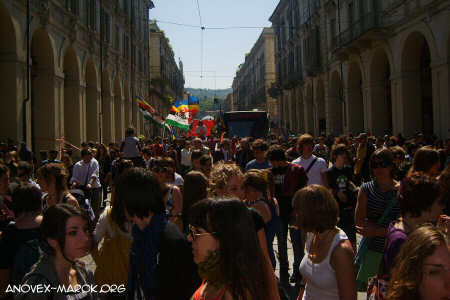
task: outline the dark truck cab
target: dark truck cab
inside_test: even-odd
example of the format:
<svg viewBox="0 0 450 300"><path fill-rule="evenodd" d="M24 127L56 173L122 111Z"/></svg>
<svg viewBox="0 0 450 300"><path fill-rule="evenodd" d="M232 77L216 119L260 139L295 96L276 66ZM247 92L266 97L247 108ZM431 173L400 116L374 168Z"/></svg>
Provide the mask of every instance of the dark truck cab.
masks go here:
<svg viewBox="0 0 450 300"><path fill-rule="evenodd" d="M263 111L236 111L232 112L228 112L224 113L224 122L226 129L228 138L232 138L233 136L237 136L241 138L246 137L260 138L264 138L268 135L269 129L269 120L267 112Z"/></svg>

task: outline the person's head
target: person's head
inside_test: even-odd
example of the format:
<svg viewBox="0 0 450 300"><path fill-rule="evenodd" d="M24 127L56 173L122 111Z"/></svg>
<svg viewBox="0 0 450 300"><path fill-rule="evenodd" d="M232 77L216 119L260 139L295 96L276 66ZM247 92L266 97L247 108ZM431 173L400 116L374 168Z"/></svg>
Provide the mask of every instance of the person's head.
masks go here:
<svg viewBox="0 0 450 300"><path fill-rule="evenodd" d="M262 139L256 139L252 144L252 148L251 146L256 161L260 162L265 160L266 151L268 150L268 145L266 141Z"/></svg>
<svg viewBox="0 0 450 300"><path fill-rule="evenodd" d="M40 227L43 240L47 242L49 247L44 248L48 255L61 259L62 258L72 263L77 259L86 256L91 248L91 228L89 218L84 210L69 204L57 204L48 208L45 212Z"/></svg>
<svg viewBox="0 0 450 300"><path fill-rule="evenodd" d="M93 154L92 154L91 150L87 149L83 149L81 152L81 158L86 164L90 163L91 159L93 158Z"/></svg>
<svg viewBox="0 0 450 300"><path fill-rule="evenodd" d="M168 168L165 158L161 157L156 157L154 158L153 158L150 164L150 169L161 184L165 184L167 182L167 178Z"/></svg>
<svg viewBox="0 0 450 300"><path fill-rule="evenodd" d="M202 150L195 149L197 150L193 150L191 154L191 163L194 170L198 170L199 172L201 169L200 160L201 156L202 158L203 152Z"/></svg>
<svg viewBox="0 0 450 300"><path fill-rule="evenodd" d="M313 153L314 145L314 138L309 134L302 134L297 140L297 152L298 152L300 156L308 157Z"/></svg>
<svg viewBox="0 0 450 300"><path fill-rule="evenodd" d="M103 144L99 144L97 150L98 148L98 157L101 159L107 156L108 156L108 152L105 145Z"/></svg>
<svg viewBox="0 0 450 300"><path fill-rule="evenodd" d="M175 157L173 158L172 156L166 157L164 158L163 165L164 166L167 168L167 172L165 174L166 178L165 182L168 183L174 182L175 178L176 166L175 161L176 155L175 151L172 151Z"/></svg>
<svg viewBox="0 0 450 300"><path fill-rule="evenodd" d="M323 186L314 184L303 188L295 193L292 201L295 214L297 215L297 222L298 226L307 232L321 233L334 228L338 222L339 214L339 206L333 195Z"/></svg>
<svg viewBox="0 0 450 300"><path fill-rule="evenodd" d="M356 139L357 139L358 143L365 144L363 143L367 143L368 139L368 137L367 133L363 133L365 132L361 133L360 133ZM380 138L381 139L381 143L384 141Z"/></svg>
<svg viewBox="0 0 450 300"><path fill-rule="evenodd" d="M429 146L425 146L418 149L415 153L413 163L413 170L416 171L424 172L431 176L438 176L440 167L440 159L438 151Z"/></svg>
<svg viewBox="0 0 450 300"><path fill-rule="evenodd" d="M135 135L135 131L134 127L128 127L125 132L125 135L128 136L133 136Z"/></svg>
<svg viewBox="0 0 450 300"><path fill-rule="evenodd" d="M208 194L208 190L209 184L208 178L202 172L196 171L189 171L184 177L184 182L182 191L183 193L183 215L187 216L192 205L202 200L207 198Z"/></svg>
<svg viewBox="0 0 450 300"><path fill-rule="evenodd" d="M7 194L10 181L9 174L9 169L6 165L2 164L0 164L0 195L4 195Z"/></svg>
<svg viewBox="0 0 450 300"><path fill-rule="evenodd" d="M398 168L401 166L404 161L406 154L406 152L399 146L394 146L389 149L392 151L394 158L394 165Z"/></svg>
<svg viewBox="0 0 450 300"><path fill-rule="evenodd" d="M199 265L199 272L202 277L206 266L217 267L218 283L225 284L233 299L264 299L267 295L267 275L262 251L259 243L251 213L239 199L226 199L218 198L204 200L197 203L192 207L189 215L190 225L190 233L188 238L192 243L194 262Z"/></svg>
<svg viewBox="0 0 450 300"><path fill-rule="evenodd" d="M199 138L194 138L194 140L192 142L192 148L195 149L202 150L203 148L202 140Z"/></svg>
<svg viewBox="0 0 450 300"><path fill-rule="evenodd" d="M33 166L28 162L24 161L20 161L18 164L17 171L17 176L19 179L19 181L26 182L31 178L33 171Z"/></svg>
<svg viewBox="0 0 450 300"><path fill-rule="evenodd" d="M118 160L113 161L111 170L112 184L114 186L116 185L121 175L127 170L133 167L134 167L134 165L132 161L127 159L118 159Z"/></svg>
<svg viewBox="0 0 450 300"><path fill-rule="evenodd" d="M385 178L392 178L393 168L394 170L394 165L393 161L394 159L392 151L387 148L381 148L372 153L370 160L370 167L373 175L376 179L381 180Z"/></svg>
<svg viewBox="0 0 450 300"><path fill-rule="evenodd" d="M221 161L214 165L211 172L210 177L210 189L212 194L218 197L235 197L243 200L244 195L242 187L242 183L243 175L241 170L238 165L232 164L227 164Z"/></svg>
<svg viewBox="0 0 450 300"><path fill-rule="evenodd" d="M41 205L42 207L41 198L41 193L39 189L35 186L29 183L22 182L15 188L12 194L12 209L16 218L20 217L22 215L29 213L37 213L41 212Z"/></svg>
<svg viewBox="0 0 450 300"><path fill-rule="evenodd" d="M249 147L249 138L242 138L240 142L240 148L244 149L248 149Z"/></svg>
<svg viewBox="0 0 450 300"><path fill-rule="evenodd" d="M443 202L444 198L442 197L439 182L434 178L419 172L413 172L403 179L400 188L398 200L401 210L402 216L407 217L420 218L423 223L429 222L431 223L436 224L441 213L446 203Z"/></svg>
<svg viewBox="0 0 450 300"><path fill-rule="evenodd" d="M51 163L43 166L39 168L37 174L38 182L43 192L53 193L57 193L62 191L67 190L67 172L65 168L62 164L56 163Z"/></svg>
<svg viewBox="0 0 450 300"><path fill-rule="evenodd" d="M58 153L58 151L54 150L49 150L48 154L48 158L51 162L52 161L56 160Z"/></svg>
<svg viewBox="0 0 450 300"><path fill-rule="evenodd" d="M403 244L395 260L394 266L391 272L391 278L388 290L388 299L399 300L416 299L423 300L446 299L450 299L450 255L448 241L444 233L435 227L430 225L426 225L417 229L411 233Z"/></svg>
<svg viewBox="0 0 450 300"><path fill-rule="evenodd" d="M269 191L268 180L266 179L268 172L261 170L253 169L246 172L244 176L243 183L244 190L245 194L245 199L251 202L256 201L263 196L266 200L269 198L268 191Z"/></svg>
<svg viewBox="0 0 450 300"><path fill-rule="evenodd" d="M128 218L132 221L142 230L148 225L152 215L163 214L165 211L165 207L163 199L164 195L162 186L156 177L149 171L142 168L132 168L129 169L121 175L115 189L115 196L117 200L123 202L125 205L125 209Z"/></svg>
<svg viewBox="0 0 450 300"><path fill-rule="evenodd" d="M62 157L62 162L66 168L67 168L73 165L73 161L71 157L67 154L64 154Z"/></svg>
<svg viewBox="0 0 450 300"><path fill-rule="evenodd" d="M150 148L146 147L142 150L143 159L144 158L145 160L149 160L151 157L152 153Z"/></svg>
<svg viewBox="0 0 450 300"><path fill-rule="evenodd" d="M212 159L210 155L208 154L203 154L199 159L199 163L200 171L204 173L207 178L210 176L212 167Z"/></svg>
<svg viewBox="0 0 450 300"><path fill-rule="evenodd" d="M269 147L269 148L266 155L267 160L269 161L274 168L278 168L284 166L286 163L286 157L284 148L279 145L273 145Z"/></svg>
<svg viewBox="0 0 450 300"><path fill-rule="evenodd" d="M349 160L350 155L348 152L347 146L344 144L338 144L333 146L331 156L333 162L337 165L342 166L348 163L348 158Z"/></svg>

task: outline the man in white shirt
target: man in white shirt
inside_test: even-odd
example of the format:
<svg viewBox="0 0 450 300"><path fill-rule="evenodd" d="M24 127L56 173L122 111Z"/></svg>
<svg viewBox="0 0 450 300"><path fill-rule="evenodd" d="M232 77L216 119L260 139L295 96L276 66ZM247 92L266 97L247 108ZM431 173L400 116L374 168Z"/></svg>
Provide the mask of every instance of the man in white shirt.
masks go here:
<svg viewBox="0 0 450 300"><path fill-rule="evenodd" d="M87 149L83 149L81 152L81 160L74 165L72 177L70 180L71 187L74 189L77 188L82 189L89 197L90 203L95 215L95 222L96 222L101 212L101 184L99 178L99 164L97 160L93 156L91 151Z"/></svg>
<svg viewBox="0 0 450 300"><path fill-rule="evenodd" d="M307 134L303 134L298 138L297 145L297 150L300 155L298 158L293 161L293 163L301 165L305 170L308 177L308 181L307 185L316 184L323 185L325 174L328 168L326 161L322 158L316 156L312 154L314 147L314 139L311 135Z"/></svg>

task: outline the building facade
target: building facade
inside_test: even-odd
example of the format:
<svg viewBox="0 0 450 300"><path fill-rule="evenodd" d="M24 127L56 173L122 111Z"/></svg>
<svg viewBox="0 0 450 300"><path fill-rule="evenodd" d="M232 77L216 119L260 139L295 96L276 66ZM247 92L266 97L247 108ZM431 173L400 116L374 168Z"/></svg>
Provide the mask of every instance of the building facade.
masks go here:
<svg viewBox="0 0 450 300"><path fill-rule="evenodd" d="M268 92L269 88L275 80L274 41L274 33L272 28L264 28L264 29L248 55L246 55L245 61L239 68L233 81L233 110L248 110L257 109L266 111L270 114L271 118L277 118L278 114L276 99L272 98Z"/></svg>
<svg viewBox="0 0 450 300"><path fill-rule="evenodd" d="M124 136L125 127L134 125L138 133L143 133L143 121L134 96L148 97L149 91L148 23L149 11L153 6L152 1L122 0L118 1L106 0L30 0L29 19L27 19L27 1L1 0L0 5L0 73L0 88L3 94L2 107L0 111L0 139L9 138L16 141L24 141L35 151L53 149L58 146L57 139L63 138L78 147L83 141L119 142Z"/></svg>
<svg viewBox="0 0 450 300"><path fill-rule="evenodd" d="M233 93L229 93L223 101L223 111L225 112L229 112L233 111Z"/></svg>
<svg viewBox="0 0 450 300"><path fill-rule="evenodd" d="M410 136L419 131L443 138L450 137L449 59L450 55L450 0L388 0L384 1L360 0L281 0L270 19L275 30L276 42L275 53L277 68L278 103L281 117L280 126L292 132L309 132L316 135L322 132L335 135L365 131L377 135L388 133Z"/></svg>
<svg viewBox="0 0 450 300"><path fill-rule="evenodd" d="M183 66L181 60L178 65L174 57L174 53L167 38L164 33L157 25L155 21L151 21L150 26L150 72L151 84L150 95L151 101L158 113L160 113L165 118L168 114L172 105L175 100L179 100L184 98L184 85L185 81L183 73Z"/></svg>

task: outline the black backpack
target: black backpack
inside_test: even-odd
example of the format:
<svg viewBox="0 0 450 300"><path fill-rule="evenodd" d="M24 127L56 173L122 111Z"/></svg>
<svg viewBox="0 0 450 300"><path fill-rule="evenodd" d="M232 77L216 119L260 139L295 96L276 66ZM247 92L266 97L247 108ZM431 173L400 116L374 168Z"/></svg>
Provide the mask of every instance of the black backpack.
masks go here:
<svg viewBox="0 0 450 300"><path fill-rule="evenodd" d="M27 241L21 244L17 251L15 255L14 260L11 271L11 284L17 285L21 283L25 275L30 272L32 266L38 261L40 257L43 252L43 243L39 238L35 238Z"/></svg>

